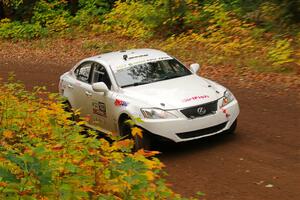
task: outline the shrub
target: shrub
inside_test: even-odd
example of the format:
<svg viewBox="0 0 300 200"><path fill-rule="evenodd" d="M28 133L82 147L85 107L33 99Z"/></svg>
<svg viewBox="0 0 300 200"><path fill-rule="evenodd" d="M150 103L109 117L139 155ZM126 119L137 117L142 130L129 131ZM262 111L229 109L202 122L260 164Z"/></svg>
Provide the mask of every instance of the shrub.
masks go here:
<svg viewBox="0 0 300 200"><path fill-rule="evenodd" d="M70 13L66 10L67 2L67 1L54 0L50 1L43 0L39 0L35 5L33 9L33 13L32 22L34 23L38 23L42 26L47 26L47 24L50 24L58 18L63 18L67 19L70 15Z"/></svg>
<svg viewBox="0 0 300 200"><path fill-rule="evenodd" d="M151 4L147 3L143 1L127 0L128 1L117 1L112 11L105 16L105 20L103 21L105 30L110 31L118 32L119 34L134 37L149 37L153 36L155 30L158 26L162 24L164 16L164 12L160 12L163 10L157 10L157 3Z"/></svg>
<svg viewBox="0 0 300 200"><path fill-rule="evenodd" d="M40 26L40 24L21 23L17 21L12 22L8 19L2 19L0 22L0 38L5 38L10 39L8 38L25 39L30 39L39 37L43 36L47 34L47 29Z"/></svg>
<svg viewBox="0 0 300 200"><path fill-rule="evenodd" d="M31 22L35 24L39 24L39 25L47 30L47 35L51 35L54 33L58 33L62 34L66 32L69 26L70 16L70 12L66 9L67 5L67 1L63 1L57 0L50 1L40 0L35 5L33 9L33 17L31 18Z"/></svg>
<svg viewBox="0 0 300 200"><path fill-rule="evenodd" d="M21 4L20 0L6 1L11 6L26 9L25 5L34 8L33 16L29 16L27 21L11 21L7 19L0 20L0 38L28 39L46 36L65 35L72 37L81 33L96 36L108 31L120 36L124 36L141 39L147 42L152 39L158 42L161 38L159 47L173 54L183 56L188 59L196 59L206 64L215 65L229 64L239 67L249 67L265 71L280 71L284 68L295 69L299 68L299 39L296 35L298 30L296 24L286 29L284 25L288 20L282 19L282 11L281 4L271 1L264 2L255 0L251 5L246 2L238 0L230 2L221 0L215 1L204 1L200 3L196 0L153 0L149 1L139 0L114 1L94 0L65 1L57 0L40 0L29 5ZM87 49L102 49L106 51L115 49L109 45L89 44L87 43L82 46ZM70 1L75 9L70 13ZM280 35L269 30L280 30ZM292 42L284 38L295 38ZM135 43L129 46L136 47Z"/></svg>
<svg viewBox="0 0 300 200"><path fill-rule="evenodd" d="M203 22L202 27L205 23L205 29L201 28L197 30L193 30L179 35L174 35L162 43L161 48L172 53L183 55L189 60L196 58L200 61L211 65L228 64L232 65L233 64L238 67L249 67L261 71L276 71L278 72L285 68L289 64L295 65L296 52L293 46L296 46L300 44L296 44L292 45L290 40L284 39L277 39L269 33L266 33L265 30L258 28L253 24L248 23L237 18L235 14L226 10L223 4L217 2L204 5L199 17L207 20ZM197 52L192 54L189 52Z"/></svg>
<svg viewBox="0 0 300 200"><path fill-rule="evenodd" d="M271 47L268 53L268 57L270 61L274 67L279 67L285 64L290 63L294 61L293 57L292 59L293 50L291 46L291 41L286 39L276 40L274 46Z"/></svg>
<svg viewBox="0 0 300 200"><path fill-rule="evenodd" d="M198 22L199 7L195 0L181 1L160 0L150 1L144 1L130 0L124 1L118 0L112 10L112 11L105 16L103 30L117 32L122 35L140 38L148 38L154 36L155 34L164 36L168 36L175 33L180 33L184 31L188 28L193 28Z"/></svg>
<svg viewBox="0 0 300 200"><path fill-rule="evenodd" d="M83 0L79 0L79 4L80 10L84 10L90 14L90 15L95 16L102 16L102 15L107 13L108 12L110 7L110 3L108 1L104 0L87 0L89 1Z"/></svg>
<svg viewBox="0 0 300 200"><path fill-rule="evenodd" d="M205 23L206 28L192 31L190 32L181 34L177 36L170 37L163 46L164 49L168 51L176 50L173 51L180 51L178 48L184 49L188 49L193 47L202 50L198 53L203 60L204 60L209 64L221 64L235 62L236 57L243 55L250 54L259 48L259 47L251 35L252 26L238 19L231 13L225 10L222 4L216 3L204 6L202 12L201 17L208 19Z"/></svg>
<svg viewBox="0 0 300 200"><path fill-rule="evenodd" d="M57 99L56 95L46 93L38 87L33 93L25 91L23 85L17 83L0 84L0 145L0 199L7 199L124 199L181 199L178 195L174 194L166 185L161 176L163 165L157 158L152 157L157 152L145 152L141 150L132 154L130 150L134 142L130 140L115 141L111 143L104 139L98 139L96 133L88 130L89 138L80 133L84 130L80 125L85 122L75 122L68 120L70 114L64 112L62 103ZM43 95L43 99L37 97Z"/></svg>
<svg viewBox="0 0 300 200"><path fill-rule="evenodd" d="M97 24L102 20L105 13L109 12L110 7L110 3L104 0L87 0L89 1L83 0L79 0L79 9L76 13L76 15L72 20L72 24L77 25L78 25L82 28L89 28L91 24Z"/></svg>

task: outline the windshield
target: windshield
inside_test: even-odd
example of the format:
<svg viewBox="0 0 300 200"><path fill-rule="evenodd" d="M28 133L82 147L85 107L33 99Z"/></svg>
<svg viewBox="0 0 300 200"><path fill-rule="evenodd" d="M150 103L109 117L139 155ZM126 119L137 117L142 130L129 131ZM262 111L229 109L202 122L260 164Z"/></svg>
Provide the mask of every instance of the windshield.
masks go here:
<svg viewBox="0 0 300 200"><path fill-rule="evenodd" d="M118 83L121 87L125 87L134 86L151 83L164 80L190 75L191 73L186 67L173 58L168 60L163 60L145 63L133 66L118 70L115 74L116 79Z"/></svg>

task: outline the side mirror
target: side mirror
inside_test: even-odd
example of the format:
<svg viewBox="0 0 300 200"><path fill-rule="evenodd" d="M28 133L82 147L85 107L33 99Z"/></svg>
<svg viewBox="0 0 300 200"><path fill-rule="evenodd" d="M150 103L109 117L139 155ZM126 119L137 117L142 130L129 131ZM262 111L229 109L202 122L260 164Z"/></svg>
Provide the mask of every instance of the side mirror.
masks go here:
<svg viewBox="0 0 300 200"><path fill-rule="evenodd" d="M109 91L108 87L107 86L104 82L96 82L98 83L93 83L92 85L92 89L96 92L103 92L105 93Z"/></svg>
<svg viewBox="0 0 300 200"><path fill-rule="evenodd" d="M197 63L193 63L195 64L191 64L190 67L191 71L196 74L197 74L198 71L200 67L201 66Z"/></svg>

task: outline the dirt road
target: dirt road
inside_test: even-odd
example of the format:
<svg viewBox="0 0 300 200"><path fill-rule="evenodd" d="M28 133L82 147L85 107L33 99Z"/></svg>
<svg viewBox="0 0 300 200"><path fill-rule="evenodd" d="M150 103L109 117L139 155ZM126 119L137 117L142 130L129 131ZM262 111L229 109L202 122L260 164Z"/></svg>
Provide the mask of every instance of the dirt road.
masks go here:
<svg viewBox="0 0 300 200"><path fill-rule="evenodd" d="M175 191L185 196L191 196L200 191L206 194L202 199L217 200L277 200L296 200L300 198L300 104L299 93L292 89L284 91L276 89L271 84L247 89L239 87L238 82L232 81L216 80L230 88L236 96L240 103L241 111L236 135L221 135L187 143L177 144L160 144L159 150L162 151L161 159L166 165L166 169L169 174L168 179ZM68 70L72 63L59 64L37 59L33 62L19 61L12 62L10 59L0 58L0 76L6 79L8 71L15 71L17 79L25 82L26 86L31 87L37 85L46 85L50 91L57 92L57 84L59 75Z"/></svg>

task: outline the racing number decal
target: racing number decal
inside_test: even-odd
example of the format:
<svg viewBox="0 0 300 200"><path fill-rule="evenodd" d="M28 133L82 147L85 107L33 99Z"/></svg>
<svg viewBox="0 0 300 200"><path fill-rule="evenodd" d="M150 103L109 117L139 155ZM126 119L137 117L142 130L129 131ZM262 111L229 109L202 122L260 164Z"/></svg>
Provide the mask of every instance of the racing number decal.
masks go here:
<svg viewBox="0 0 300 200"><path fill-rule="evenodd" d="M104 103L100 102L94 102L92 103L93 109L93 113L98 115L101 116L106 117L106 105Z"/></svg>

